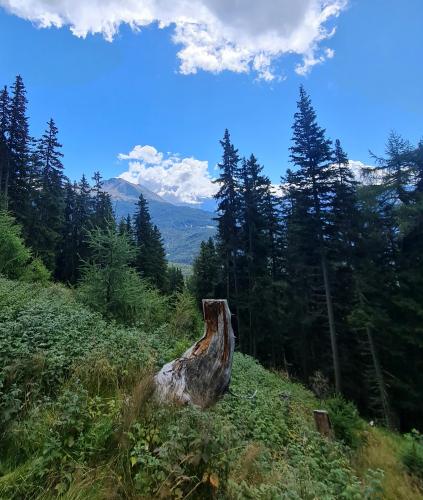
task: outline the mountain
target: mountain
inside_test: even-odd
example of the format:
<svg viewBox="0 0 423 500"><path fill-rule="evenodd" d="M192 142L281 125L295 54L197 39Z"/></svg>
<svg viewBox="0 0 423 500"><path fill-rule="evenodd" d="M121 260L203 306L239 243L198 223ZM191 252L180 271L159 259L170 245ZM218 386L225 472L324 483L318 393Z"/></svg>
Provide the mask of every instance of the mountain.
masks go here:
<svg viewBox="0 0 423 500"><path fill-rule="evenodd" d="M136 209L135 205L141 193L148 201L152 222L157 225L163 237L168 259L171 262L186 264L191 264L195 256L198 252L201 241L206 240L215 234L216 226L212 213L196 208L189 207L185 205L175 205L166 201L158 195L143 186L137 185L120 178L113 178L104 182L103 189L110 194L116 216L118 221L129 214L133 215Z"/></svg>

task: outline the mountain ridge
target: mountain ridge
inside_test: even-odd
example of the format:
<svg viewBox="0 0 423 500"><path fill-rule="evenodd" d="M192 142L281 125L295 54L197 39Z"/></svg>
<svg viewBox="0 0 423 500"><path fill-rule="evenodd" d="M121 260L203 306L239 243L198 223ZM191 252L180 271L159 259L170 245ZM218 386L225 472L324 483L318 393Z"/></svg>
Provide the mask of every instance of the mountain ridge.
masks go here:
<svg viewBox="0 0 423 500"><path fill-rule="evenodd" d="M198 208L173 204L165 200L144 186L132 183L120 178L112 178L103 182L103 189L111 195L112 204L117 220L134 214L136 210L136 203L141 193L148 202L152 222L157 225L163 237L167 258L171 262L185 264L191 264L200 247L201 241L206 240L216 233L216 223L213 217L213 213Z"/></svg>

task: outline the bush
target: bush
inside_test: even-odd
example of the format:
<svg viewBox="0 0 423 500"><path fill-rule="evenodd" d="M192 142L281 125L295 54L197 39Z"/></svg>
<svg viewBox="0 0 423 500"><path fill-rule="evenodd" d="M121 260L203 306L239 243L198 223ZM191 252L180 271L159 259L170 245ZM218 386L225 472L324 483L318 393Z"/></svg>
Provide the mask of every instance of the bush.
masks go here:
<svg viewBox="0 0 423 500"><path fill-rule="evenodd" d="M47 288L15 282L0 278L0 429L27 410L32 401L39 401L57 394L61 389L62 385L77 368L82 379L83 374L91 373L90 380L97 367L98 384L102 386L101 377L106 375L109 382L115 373L114 381L115 387L132 373L137 373L151 363L152 349L145 335L137 330L120 328L115 325L109 325L97 314L75 302L69 292L58 286ZM103 361L108 368L99 375L98 364Z"/></svg>
<svg viewBox="0 0 423 500"><path fill-rule="evenodd" d="M342 396L336 396L325 401L325 404L327 408L335 434L335 437L346 445L354 449L359 447L362 442L362 438L364 427L363 421L361 419L355 406L352 402L346 401Z"/></svg>
<svg viewBox="0 0 423 500"><path fill-rule="evenodd" d="M101 314L107 319L113 319L127 325L136 326L141 326L146 329L151 329L160 325L166 320L168 301L138 275L129 265L134 256L134 248L125 234L120 234L111 226L105 229L94 229L89 235L89 244L92 256L82 269L82 277L77 292L79 300Z"/></svg>
<svg viewBox="0 0 423 500"><path fill-rule="evenodd" d="M190 339L194 341L199 339L203 333L203 321L194 298L186 289L175 296L173 308L169 322L170 329L172 336L176 339Z"/></svg>
<svg viewBox="0 0 423 500"><path fill-rule="evenodd" d="M405 439L406 441L402 455L402 461L405 466L410 473L418 477L423 481L423 436L417 430L413 429L410 433L405 435Z"/></svg>
<svg viewBox="0 0 423 500"><path fill-rule="evenodd" d="M0 211L0 274L12 279L21 279L25 281L46 282L50 280L50 274L40 259L32 259L31 252L25 245L21 234L21 230L20 226L16 224L14 218L4 211Z"/></svg>

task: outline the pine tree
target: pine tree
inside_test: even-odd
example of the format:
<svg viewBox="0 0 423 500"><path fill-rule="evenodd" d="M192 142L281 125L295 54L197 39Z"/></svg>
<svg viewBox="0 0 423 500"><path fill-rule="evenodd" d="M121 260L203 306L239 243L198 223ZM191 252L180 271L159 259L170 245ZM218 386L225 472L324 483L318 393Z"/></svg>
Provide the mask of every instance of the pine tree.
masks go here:
<svg viewBox="0 0 423 500"><path fill-rule="evenodd" d="M0 208L6 208L7 204L7 191L10 163L10 157L8 140L10 127L10 100L7 87L5 86L0 93Z"/></svg>
<svg viewBox="0 0 423 500"><path fill-rule="evenodd" d="M245 261L246 275L246 284L242 283L242 288L246 292L239 297L246 314L246 323L249 335L249 351L252 355L257 356L257 335L263 332L256 320L257 313L260 309L257 304L259 295L258 289L264 278L270 277L269 272L269 263L270 243L268 227L266 200L270 189L270 180L262 174L263 168L252 154L249 159L243 161L240 174L242 184L240 190L241 194L240 201L240 229L239 234L241 251ZM268 286L268 280L264 280Z"/></svg>
<svg viewBox="0 0 423 500"><path fill-rule="evenodd" d="M412 147L410 143L392 130L388 138L385 150L386 157L383 158L373 155L373 158L377 161L378 165L377 169L382 173L383 185L385 189L384 199L387 206L392 207L399 201L406 204L410 201L410 195L409 190L413 173L412 162Z"/></svg>
<svg viewBox="0 0 423 500"><path fill-rule="evenodd" d="M93 222L94 206L91 194L91 188L84 174L79 183L72 184L68 182L65 188L65 198L64 221L60 241L61 239L57 260L57 266L56 275L58 279L74 284L80 279L80 270L82 263L87 262L90 255L90 251L88 239L88 233L93 227Z"/></svg>
<svg viewBox="0 0 423 500"><path fill-rule="evenodd" d="M34 217L30 234L34 249L40 256L50 270L54 270L58 242L63 223L64 211L64 180L62 159L63 155L60 150L62 146L58 140L58 130L52 118L47 125L47 129L38 143L36 154L37 167L39 171L39 181L35 196Z"/></svg>
<svg viewBox="0 0 423 500"><path fill-rule="evenodd" d="M219 185L219 189L215 197L217 201L217 214L218 232L217 239L218 243L217 247L223 263L224 272L223 273L226 287L225 295L236 314L238 330L238 334L241 339L242 345L242 335L240 321L240 315L238 303L239 299L238 270L239 234L240 230L238 222L240 207L239 176L239 159L238 152L231 142L228 130L226 128L223 139L220 143L223 149L222 161L217 165L220 169L220 176L214 181Z"/></svg>
<svg viewBox="0 0 423 500"><path fill-rule="evenodd" d="M77 186L67 181L64 188L64 218L60 234L60 238L56 258L56 264L55 277L62 282L76 283L78 276L79 259L78 252L78 240L77 242L78 229L76 223L77 197Z"/></svg>
<svg viewBox="0 0 423 500"><path fill-rule="evenodd" d="M209 298L217 298L218 287L220 280L220 271L219 258L213 239L211 238L206 241L201 242L199 253L195 259L193 265L193 275L191 281L191 288L200 308L202 305L202 300Z"/></svg>
<svg viewBox="0 0 423 500"><path fill-rule="evenodd" d="M284 323L286 330L285 354L293 366L295 371L300 374L302 379L307 381L312 374L328 361L325 354L326 345L320 333L321 327L319 320L322 315L320 257L313 233L314 227L312 219L309 215L309 201L307 193L302 189L301 178L298 173L288 169L286 176L282 180L282 189L283 193L282 206L283 234L283 278L289 291L286 302L283 306L285 311L285 318ZM323 349L319 347L324 343Z"/></svg>
<svg viewBox="0 0 423 500"><path fill-rule="evenodd" d="M103 190L103 183L102 178L100 172L95 172L93 177L94 185L92 189L93 205L93 226L101 228L107 228L110 223L114 219L112 205L110 195Z"/></svg>
<svg viewBox="0 0 423 500"><path fill-rule="evenodd" d="M333 160L331 141L325 138L325 130L318 125L316 119L316 114L312 106L311 100L302 86L300 92L300 98L297 104L298 109L294 116L293 135L293 145L290 149L291 153L291 162L298 167L297 178L300 188L305 194L307 201L307 216L310 220L313 238L320 254L320 265L323 279L330 335L336 390L341 392L341 378L335 320L331 287L331 279L327 256L325 240L327 224L327 214L331 201L331 183L333 176L333 171L331 167Z"/></svg>
<svg viewBox="0 0 423 500"><path fill-rule="evenodd" d="M10 108L10 124L9 133L10 167L5 176L4 193L6 200L6 207L10 209L15 215L17 219L23 226L23 231L26 236L28 225L28 220L31 214L31 200L33 192L32 180L33 181L30 162L30 151L31 139L29 133L26 92L22 77L18 74L13 87L13 91Z"/></svg>
<svg viewBox="0 0 423 500"><path fill-rule="evenodd" d="M180 268L172 265L168 267L167 274L167 282L168 280L167 292L170 294L182 292L184 288L184 277L182 272Z"/></svg>
<svg viewBox="0 0 423 500"><path fill-rule="evenodd" d="M135 261L135 266L141 276L149 280L155 286L164 291L166 290L167 280L167 268L166 255L162 239L160 232L156 226L152 224L147 201L141 193L137 205L137 210L134 216L134 236L137 249Z"/></svg>

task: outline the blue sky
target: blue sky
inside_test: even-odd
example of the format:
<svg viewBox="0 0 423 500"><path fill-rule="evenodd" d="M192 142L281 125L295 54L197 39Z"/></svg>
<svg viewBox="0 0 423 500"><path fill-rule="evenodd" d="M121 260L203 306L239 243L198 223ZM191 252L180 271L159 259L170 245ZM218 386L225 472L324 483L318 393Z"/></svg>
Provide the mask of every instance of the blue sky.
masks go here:
<svg viewBox="0 0 423 500"><path fill-rule="evenodd" d="M272 60L273 80L265 79L265 69L238 72L225 69L225 64L211 70L201 60L194 69L182 69L186 74L181 74L181 64L190 65L190 52L182 59L177 54L187 42L181 36L177 45L172 41L175 31L174 24L160 30L156 23L146 22L138 33L123 23L111 42L104 39L111 36L107 30L81 39L71 33L68 26L44 28L37 27L45 0L27 0L27 9L23 12L13 8L14 0L0 0L0 84L11 84L17 72L22 74L28 91L31 132L38 136L50 116L56 120L64 148L66 174L73 179L100 169L105 178L119 175L128 168L128 160L118 160L118 153L127 154L137 145L154 147L159 152L179 153L181 159L192 157L201 161L193 167L202 169L207 161L211 175L220 155L219 141L225 128L229 128L234 142L242 154L254 152L273 181L277 181L287 168L292 122L299 86L302 82L311 95L321 124L332 139L340 138L351 159L370 162L368 149L381 154L388 132L393 128L415 144L423 134L423 0L351 0L340 9L339 15L322 24L330 30L336 25L336 34L320 42L312 41L320 49L332 49L335 55L316 65L304 77L294 71L308 49L293 55L283 48ZM165 170L177 162L177 157L163 154L146 167L154 168L160 164ZM254 41L253 29L264 27L248 23L249 37ZM224 7L220 0L218 15L226 22ZM95 16L95 0L84 0L91 5ZM239 41L244 28L237 26ZM309 4L323 0L303 0ZM314 57L324 54L316 49ZM347 0L329 0L335 3Z"/></svg>

